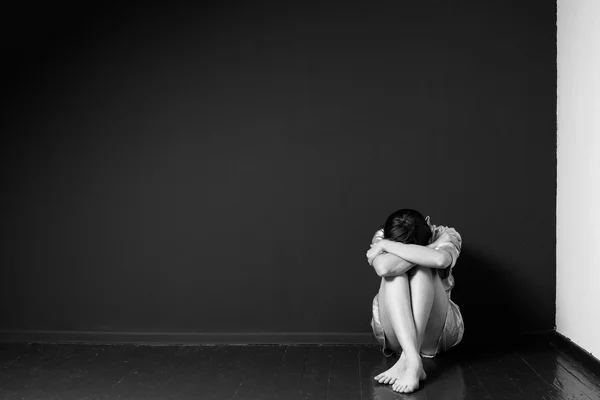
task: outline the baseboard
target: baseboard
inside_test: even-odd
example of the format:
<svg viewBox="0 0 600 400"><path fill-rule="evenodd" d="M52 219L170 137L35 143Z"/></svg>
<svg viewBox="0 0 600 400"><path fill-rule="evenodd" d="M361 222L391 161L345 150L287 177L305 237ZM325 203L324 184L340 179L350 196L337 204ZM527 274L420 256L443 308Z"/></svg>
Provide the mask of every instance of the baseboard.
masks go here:
<svg viewBox="0 0 600 400"><path fill-rule="evenodd" d="M543 330L535 330L527 331L522 333L521 336L526 337L539 337L550 336L554 336L556 330L552 329L545 329Z"/></svg>
<svg viewBox="0 0 600 400"><path fill-rule="evenodd" d="M46 330L0 330L0 342L41 343L74 343L97 344L131 344L154 345L212 345L227 344L231 345L254 344L299 345L305 344L352 345L368 345L377 344L372 332L356 333L333 332L328 333L318 332L270 332L262 333L248 332L244 333L224 332L120 332L98 331L68 331ZM504 339L505 342L525 341L543 337L555 337L554 330L523 332L512 339ZM479 344L476 335L461 343L461 347ZM570 341L563 337L565 341Z"/></svg>
<svg viewBox="0 0 600 400"><path fill-rule="evenodd" d="M565 336L557 332L552 339L552 344L558 349L571 356L578 361L584 366L600 377L600 360L592 354L575 343Z"/></svg>
<svg viewBox="0 0 600 400"><path fill-rule="evenodd" d="M133 344L156 345L209 345L228 344L232 345L251 344L355 344L360 345L376 343L372 333L330 333L300 332L242 333L220 332L119 332L89 331L52 331L34 330L22 331L0 330L0 342L43 343L75 343L98 344Z"/></svg>

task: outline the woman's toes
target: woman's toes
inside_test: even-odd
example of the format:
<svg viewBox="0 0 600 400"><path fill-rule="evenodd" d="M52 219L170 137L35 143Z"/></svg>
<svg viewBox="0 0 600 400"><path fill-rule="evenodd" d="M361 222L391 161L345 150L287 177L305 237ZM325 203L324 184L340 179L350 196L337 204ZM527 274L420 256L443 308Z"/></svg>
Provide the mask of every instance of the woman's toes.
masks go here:
<svg viewBox="0 0 600 400"><path fill-rule="evenodd" d="M419 388L419 376L418 371L414 371L416 373L408 373L412 371L407 371L401 378L397 380L393 386L393 390L402 393L411 393Z"/></svg>
<svg viewBox="0 0 600 400"><path fill-rule="evenodd" d="M396 391L400 393L410 393L413 391L408 389L408 386L403 384L404 385L400 385Z"/></svg>

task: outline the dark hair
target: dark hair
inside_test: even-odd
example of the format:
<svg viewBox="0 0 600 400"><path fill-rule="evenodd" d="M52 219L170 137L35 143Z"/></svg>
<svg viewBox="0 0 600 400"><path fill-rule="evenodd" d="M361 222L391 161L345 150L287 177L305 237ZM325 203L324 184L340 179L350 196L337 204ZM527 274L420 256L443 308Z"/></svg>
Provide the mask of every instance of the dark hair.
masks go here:
<svg viewBox="0 0 600 400"><path fill-rule="evenodd" d="M420 212L410 209L401 209L389 215L384 225L384 238L390 240L407 244L427 245L432 236L431 230L426 220Z"/></svg>

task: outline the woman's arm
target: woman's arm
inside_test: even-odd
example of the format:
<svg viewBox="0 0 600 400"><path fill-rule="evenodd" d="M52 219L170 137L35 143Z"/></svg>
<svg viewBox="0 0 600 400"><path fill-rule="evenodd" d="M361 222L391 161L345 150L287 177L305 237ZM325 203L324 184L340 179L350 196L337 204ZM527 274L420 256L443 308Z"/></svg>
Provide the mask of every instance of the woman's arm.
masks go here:
<svg viewBox="0 0 600 400"><path fill-rule="evenodd" d="M452 257L446 251L438 251L431 247L434 243L427 246L423 246L411 244L406 244L383 239L374 246L379 246L385 252L393 254L410 263L430 268L444 269L452 263Z"/></svg>
<svg viewBox="0 0 600 400"><path fill-rule="evenodd" d="M407 272L417 264L409 262L398 256L390 253L384 253L375 257L372 263L374 269L378 276L385 277L397 276ZM433 249L446 239L441 235L439 239L425 247Z"/></svg>
<svg viewBox="0 0 600 400"><path fill-rule="evenodd" d="M397 276L405 273L415 265L395 255L387 253L383 254L379 254L368 259L369 264L373 267L375 271L380 277L393 276ZM384 239L383 229L379 229L373 236L371 245L372 247Z"/></svg>
<svg viewBox="0 0 600 400"><path fill-rule="evenodd" d="M384 253L379 255L373 260L372 265L374 269L378 276L383 277L397 276L405 273L415 266L415 264L409 262L393 254L388 253Z"/></svg>

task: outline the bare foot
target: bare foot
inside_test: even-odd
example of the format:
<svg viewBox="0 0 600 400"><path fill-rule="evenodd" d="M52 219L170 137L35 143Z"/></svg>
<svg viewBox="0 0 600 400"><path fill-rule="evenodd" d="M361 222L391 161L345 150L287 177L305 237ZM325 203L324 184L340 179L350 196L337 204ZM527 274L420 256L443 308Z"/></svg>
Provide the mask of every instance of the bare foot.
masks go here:
<svg viewBox="0 0 600 400"><path fill-rule="evenodd" d="M389 369L373 378L380 383L385 384L392 384L398 379L403 376L404 372L406 368L406 357L404 352L402 352L400 357L398 361Z"/></svg>
<svg viewBox="0 0 600 400"><path fill-rule="evenodd" d="M392 387L393 390L400 393L411 393L418 389L420 380L423 380L427 377L423 368L422 363L417 364L419 365L407 365L402 376L396 380Z"/></svg>

